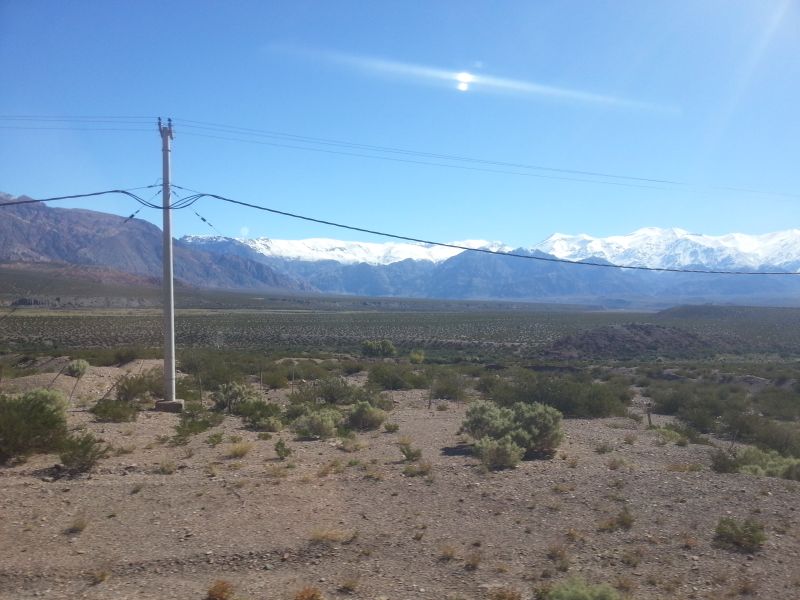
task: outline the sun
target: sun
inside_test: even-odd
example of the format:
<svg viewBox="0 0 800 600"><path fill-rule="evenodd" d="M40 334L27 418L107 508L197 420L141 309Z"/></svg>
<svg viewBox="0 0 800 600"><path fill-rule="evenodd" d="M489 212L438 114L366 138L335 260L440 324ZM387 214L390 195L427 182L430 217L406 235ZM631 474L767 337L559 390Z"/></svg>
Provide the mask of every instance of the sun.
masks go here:
<svg viewBox="0 0 800 600"><path fill-rule="evenodd" d="M464 92L469 90L469 84L474 82L475 78L473 75L467 72L460 72L455 75L455 79L458 81L457 88L460 91Z"/></svg>

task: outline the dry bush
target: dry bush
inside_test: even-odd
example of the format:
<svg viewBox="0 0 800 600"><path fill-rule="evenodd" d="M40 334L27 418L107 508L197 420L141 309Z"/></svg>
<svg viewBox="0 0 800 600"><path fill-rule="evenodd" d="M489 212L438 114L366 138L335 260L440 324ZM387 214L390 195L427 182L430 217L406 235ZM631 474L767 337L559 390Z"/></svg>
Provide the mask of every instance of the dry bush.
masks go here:
<svg viewBox="0 0 800 600"><path fill-rule="evenodd" d="M206 596L206 600L234 600L234 586L229 581L220 579L215 581L209 588Z"/></svg>
<svg viewBox="0 0 800 600"><path fill-rule="evenodd" d="M318 470L317 476L321 478L325 477L331 474L338 474L344 472L344 465L337 459L336 459L329 462Z"/></svg>
<svg viewBox="0 0 800 600"><path fill-rule="evenodd" d="M490 600L522 600L522 594L516 589L505 587L498 587L490 590L488 596Z"/></svg>
<svg viewBox="0 0 800 600"><path fill-rule="evenodd" d="M604 531L608 532L623 529L627 530L631 529L635 520L633 515L626 506L615 516L600 523L598 527L598 531Z"/></svg>
<svg viewBox="0 0 800 600"><path fill-rule="evenodd" d="M547 558L554 562L557 570L561 572L566 572L569 568L570 563L568 554L566 548L563 544L552 544L547 551Z"/></svg>
<svg viewBox="0 0 800 600"><path fill-rule="evenodd" d="M428 461L422 461L416 464L407 464L403 470L403 475L408 477L425 476L429 475L432 469L432 464Z"/></svg>
<svg viewBox="0 0 800 600"><path fill-rule="evenodd" d="M454 559L456 555L456 550L454 546L450 545L444 545L440 547L439 556L439 560L445 562L450 561Z"/></svg>

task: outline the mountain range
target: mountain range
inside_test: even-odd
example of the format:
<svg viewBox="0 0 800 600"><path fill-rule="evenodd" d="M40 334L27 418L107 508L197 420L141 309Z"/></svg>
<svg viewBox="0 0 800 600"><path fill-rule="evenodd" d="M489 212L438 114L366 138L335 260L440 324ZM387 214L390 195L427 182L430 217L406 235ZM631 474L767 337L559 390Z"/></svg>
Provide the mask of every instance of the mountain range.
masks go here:
<svg viewBox="0 0 800 600"><path fill-rule="evenodd" d="M465 240L452 245L518 254L523 258L464 251L457 248L394 241L386 243L344 241L320 238L302 240L244 239L190 235L175 241L175 277L181 285L227 289L267 289L298 293L318 293L389 297L560 302L579 303L618 308L667 306L680 303L799 304L800 276L754 275L747 276L671 273L584 266L532 259L559 259L600 264L711 270L756 270L797 272L800 268L800 229L755 236L740 234L707 236L676 229L645 228L624 236L597 238L586 235L555 234L534 248L514 248L500 242ZM4 208L0 222L0 263L54 263L100 267L159 281L161 274L161 231L150 223L89 210L53 208L39 203ZM14 199L7 195L0 195L0 203Z"/></svg>

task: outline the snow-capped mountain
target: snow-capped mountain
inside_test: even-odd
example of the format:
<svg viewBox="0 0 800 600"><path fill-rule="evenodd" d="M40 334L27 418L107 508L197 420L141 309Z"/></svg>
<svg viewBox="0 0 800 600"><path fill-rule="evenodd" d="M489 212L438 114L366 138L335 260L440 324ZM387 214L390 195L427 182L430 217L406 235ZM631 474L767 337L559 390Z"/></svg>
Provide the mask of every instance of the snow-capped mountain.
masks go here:
<svg viewBox="0 0 800 600"><path fill-rule="evenodd" d="M183 238L179 244L222 256L231 255L260 263L324 293L366 296L467 299L516 299L599 303L610 306L665 304L682 302L795 303L800 295L800 277L739 277L604 269L475 253L453 248L402 242L355 242L321 238L297 240L215 238L199 236ZM575 261L590 260L624 265L711 270L764 270L800 272L800 229L761 235L730 234L722 236L705 236L678 229L645 228L627 235L597 238L586 235L555 234L534 249L515 248L502 243L471 240L452 243L459 246L489 249L545 259L556 257Z"/></svg>
<svg viewBox="0 0 800 600"><path fill-rule="evenodd" d="M537 249L560 258L571 260L584 260L595 256L616 264L665 268L683 268L728 269L736 270L765 268L797 271L800 267L800 228L759 235L735 233L717 236L692 233L678 228L665 229L650 227L643 228L626 235L597 238L585 234L571 235L556 233L540 244Z"/></svg>
<svg viewBox="0 0 800 600"><path fill-rule="evenodd" d="M266 257L310 262L317 261L334 261L344 264L388 265L408 259L429 261L435 263L440 263L462 252L461 249L406 242L392 242L380 243L344 241L326 238L314 238L298 240L284 240L265 238L246 239L238 237L237 241ZM450 243L454 245L469 248L484 248L504 252L512 249L499 242L490 242L482 240L463 240ZM199 236L187 236L181 240L189 244L200 245L227 240L226 238Z"/></svg>
<svg viewBox="0 0 800 600"><path fill-rule="evenodd" d="M572 235L557 233L528 251L539 251L559 258L576 261L599 258L615 264L664 268L695 268L717 270L800 270L800 228L759 235L735 233L719 236L691 233L682 229L648 227L623 235L600 238L584 234ZM343 264L388 265L409 259L439 264L463 252L459 249L406 242L358 242L321 238L297 240L282 240L265 238L245 239L218 238L203 236L187 236L181 240L189 245L202 246L213 244L238 242L264 257L304 262L333 261ZM451 241L455 245L470 248L483 248L508 253L514 249L505 243L480 240Z"/></svg>

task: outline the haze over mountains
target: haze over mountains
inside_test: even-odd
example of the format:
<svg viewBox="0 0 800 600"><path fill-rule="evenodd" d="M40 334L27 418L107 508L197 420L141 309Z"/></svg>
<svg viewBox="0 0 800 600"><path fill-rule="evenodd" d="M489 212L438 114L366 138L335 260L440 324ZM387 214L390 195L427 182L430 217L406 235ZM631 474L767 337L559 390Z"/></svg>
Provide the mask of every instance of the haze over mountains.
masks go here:
<svg viewBox="0 0 800 600"><path fill-rule="evenodd" d="M398 242L356 242L322 238L302 240L240 239L224 237L188 236L175 241L175 274L180 283L192 286L229 289L266 289L292 292L449 299L535 301L580 303L612 307L653 307L684 303L718 302L744 304L800 305L800 276L746 276L677 274L582 266L462 251L457 249ZM466 240L454 244L537 257L643 266L713 270L756 270L797 272L800 268L800 229L755 236L740 234L707 237L677 229L644 228L625 236L595 238L585 235L555 234L535 248L513 248L500 242ZM88 210L64 209L36 204L4 208L0 222L0 263L55 263L101 267L158 281L161 275L161 230L147 222ZM13 199L0 194L0 202Z"/></svg>

